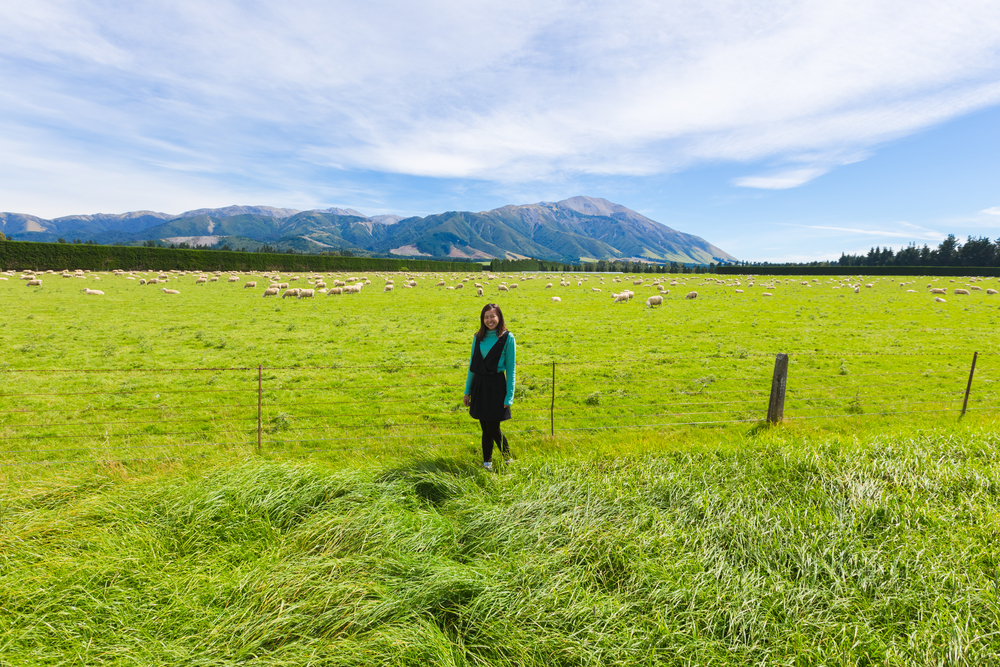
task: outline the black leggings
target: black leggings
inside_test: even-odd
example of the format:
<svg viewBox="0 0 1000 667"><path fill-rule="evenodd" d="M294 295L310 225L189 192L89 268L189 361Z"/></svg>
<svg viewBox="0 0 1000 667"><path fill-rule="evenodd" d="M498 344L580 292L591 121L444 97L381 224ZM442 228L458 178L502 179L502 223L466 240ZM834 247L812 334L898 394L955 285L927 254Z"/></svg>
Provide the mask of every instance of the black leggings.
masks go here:
<svg viewBox="0 0 1000 667"><path fill-rule="evenodd" d="M496 421L480 420L482 431L482 449L484 462L491 462L494 446L494 444L499 445L503 454L509 457L509 448L507 440L501 431L501 421Z"/></svg>

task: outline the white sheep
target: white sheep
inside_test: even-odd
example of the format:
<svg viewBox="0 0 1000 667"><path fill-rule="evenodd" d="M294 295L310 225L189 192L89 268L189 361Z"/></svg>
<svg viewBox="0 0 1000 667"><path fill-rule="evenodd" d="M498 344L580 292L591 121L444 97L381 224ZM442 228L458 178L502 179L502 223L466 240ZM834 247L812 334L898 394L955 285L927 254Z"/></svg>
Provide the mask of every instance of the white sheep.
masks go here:
<svg viewBox="0 0 1000 667"><path fill-rule="evenodd" d="M663 297L660 295L649 296L646 302L646 307L651 308L654 306L658 305L662 307L663 301Z"/></svg>
<svg viewBox="0 0 1000 667"><path fill-rule="evenodd" d="M932 288L930 291L931 294L947 294L947 289L945 288Z"/></svg>
<svg viewBox="0 0 1000 667"><path fill-rule="evenodd" d="M960 288L956 288L955 290L954 288L953 294L960 295L966 295L970 294L969 290L964 289Z"/></svg>
<svg viewBox="0 0 1000 667"><path fill-rule="evenodd" d="M483 295L483 290L482 288L478 288L477 291L477 295L478 297L482 297Z"/></svg>
<svg viewBox="0 0 1000 667"><path fill-rule="evenodd" d="M327 296L336 295L340 295L344 292L342 287L333 287L328 290L327 295Z"/></svg>
<svg viewBox="0 0 1000 667"><path fill-rule="evenodd" d="M509 291L507 287L507 286L501 284L501 285L498 286L498 291L507 292Z"/></svg>
<svg viewBox="0 0 1000 667"><path fill-rule="evenodd" d="M545 288L552 288L553 286L553 284L551 283L547 283L545 286Z"/></svg>
<svg viewBox="0 0 1000 667"><path fill-rule="evenodd" d="M315 298L315 288L310 288L308 289L302 289L298 290L298 299L307 298Z"/></svg>
<svg viewBox="0 0 1000 667"><path fill-rule="evenodd" d="M592 291L595 292L600 293L601 291L601 289L599 288L592 288Z"/></svg>
<svg viewBox="0 0 1000 667"><path fill-rule="evenodd" d="M297 288L291 288L293 289L288 289L282 294L281 298L283 299L290 296L293 297L297 297L300 290Z"/></svg>
<svg viewBox="0 0 1000 667"><path fill-rule="evenodd" d="M744 292L743 290L737 289L736 288L735 293L739 294L743 294Z"/></svg>
<svg viewBox="0 0 1000 667"><path fill-rule="evenodd" d="M557 296L554 296L550 299L554 302L561 302L561 298Z"/></svg>
<svg viewBox="0 0 1000 667"><path fill-rule="evenodd" d="M693 291L688 293L685 297L685 299L693 299L697 298L698 294L696 291Z"/></svg>
<svg viewBox="0 0 1000 667"><path fill-rule="evenodd" d="M620 292L622 293L612 294L615 304L620 303L627 303L629 299L627 292Z"/></svg>
<svg viewBox="0 0 1000 667"><path fill-rule="evenodd" d="M769 297L773 296L773 294L769 292L765 292L761 294L763 295L761 296Z"/></svg>
<svg viewBox="0 0 1000 667"><path fill-rule="evenodd" d="M997 290L990 288L986 290L986 294L989 295L994 295L998 293Z"/></svg>
<svg viewBox="0 0 1000 667"><path fill-rule="evenodd" d="M265 298L269 296L277 296L281 290L275 287L268 287L263 293L263 297Z"/></svg>
<svg viewBox="0 0 1000 667"><path fill-rule="evenodd" d="M940 297L935 297L935 302L942 303L946 303L946 300Z"/></svg>
<svg viewBox="0 0 1000 667"><path fill-rule="evenodd" d="M464 287L464 284L462 283L457 283L454 288L456 289L460 289Z"/></svg>
<svg viewBox="0 0 1000 667"><path fill-rule="evenodd" d="M161 288L161 291L165 293L166 294L178 294L181 293L177 290L173 289Z"/></svg>
<svg viewBox="0 0 1000 667"><path fill-rule="evenodd" d="M42 286L42 280L40 279L31 279L26 282L26 286Z"/></svg>
<svg viewBox="0 0 1000 667"><path fill-rule="evenodd" d="M82 292L86 295L104 295L104 292L100 290L93 290L88 288L84 288Z"/></svg>
<svg viewBox="0 0 1000 667"><path fill-rule="evenodd" d="M208 282L207 278L205 277L200 277L196 280L195 284L204 284Z"/></svg>
<svg viewBox="0 0 1000 667"><path fill-rule="evenodd" d="M393 292L394 286L391 284L386 284L384 287L384 292Z"/></svg>
<svg viewBox="0 0 1000 667"><path fill-rule="evenodd" d="M256 288L258 282L254 281L245 282L244 289L249 288Z"/></svg>
<svg viewBox="0 0 1000 667"><path fill-rule="evenodd" d="M238 276L232 275L228 277L228 282L238 282L239 279Z"/></svg>

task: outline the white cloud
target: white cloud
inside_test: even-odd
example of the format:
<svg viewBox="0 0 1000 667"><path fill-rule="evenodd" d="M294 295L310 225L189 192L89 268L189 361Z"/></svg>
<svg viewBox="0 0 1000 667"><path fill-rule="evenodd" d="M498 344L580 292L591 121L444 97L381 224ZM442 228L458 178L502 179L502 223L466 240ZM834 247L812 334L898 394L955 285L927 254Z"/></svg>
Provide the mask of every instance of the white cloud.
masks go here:
<svg viewBox="0 0 1000 667"><path fill-rule="evenodd" d="M982 213L993 215L1000 216L1000 206L995 207L991 207L983 210Z"/></svg>
<svg viewBox="0 0 1000 667"><path fill-rule="evenodd" d="M1000 102L1000 5L992 0L965 0L960 11L940 0L871 0L863 4L842 0L667 2L632 1L625 4L576 0L491 2L451 0L317 3L304 0L273 4L185 0L132 4L90 0L39 0L0 7L0 107L6 136L34 135L33 151L86 169L91 159L126 174L144 173L150 182L186 174L237 192L249 181L278 181L276 191L292 191L295 179L318 183L317 169L368 170L434 177L500 180L513 184L578 175L643 175L667 172L705 161L768 162L773 170L736 179L739 186L770 189L795 187L869 153L877 144Z"/></svg>
<svg viewBox="0 0 1000 667"><path fill-rule="evenodd" d="M939 241L947 235L908 223L903 222L899 224L908 228L913 231L887 230L876 230L857 227L850 227L819 225L801 225L786 223L778 223L778 225L809 229L838 232L848 234L896 239Z"/></svg>
<svg viewBox="0 0 1000 667"><path fill-rule="evenodd" d="M767 176L743 177L734 179L734 184L741 187L765 189L786 189L799 186L823 174L827 173L828 169L822 168L801 168Z"/></svg>

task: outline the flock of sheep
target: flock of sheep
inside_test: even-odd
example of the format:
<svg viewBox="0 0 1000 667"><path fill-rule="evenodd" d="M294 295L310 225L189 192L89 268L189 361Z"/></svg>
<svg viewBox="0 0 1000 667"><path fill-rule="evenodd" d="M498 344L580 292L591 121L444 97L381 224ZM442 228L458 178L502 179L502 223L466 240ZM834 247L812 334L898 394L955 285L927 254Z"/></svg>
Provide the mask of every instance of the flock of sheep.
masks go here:
<svg viewBox="0 0 1000 667"><path fill-rule="evenodd" d="M373 281L365 276L354 276L342 279L333 275L311 274L303 278L297 275L284 278L279 273L255 272L246 274L217 272L207 273L176 270L147 272L115 270L109 274L144 285L183 284L199 285L217 282L226 274L228 284L245 280L243 289L258 289L258 283L266 284L262 297L297 298L314 298L318 295L337 296L358 294ZM564 274L557 279L559 288L588 287L592 292L601 293L605 286L609 287L612 304L628 303L636 296L631 287L653 289L657 292L645 300L646 308L662 307L671 287L685 286L676 279L621 275L615 274ZM400 280L402 289L417 287L417 279L436 281L433 286L450 290L464 289L470 281L479 298L493 285L497 293L507 293L518 288L518 282L509 282L515 278L524 282L542 278L542 274L521 274L504 276L492 273L477 273L462 277L457 274L389 274L374 272L373 277L383 280L383 293L394 293L396 280ZM763 290L760 296L771 297L781 287L796 283L805 288L826 286L860 293L862 288L873 289L897 278L884 277L865 282L862 275L828 277L824 283L819 279L741 276L726 278L702 275L700 285L729 286L738 295L753 287ZM96 273L78 269L73 271L21 272L20 277L30 287L42 287L44 276L101 281L101 275L108 276L109 272ZM974 283L984 282L985 278L965 277L961 287L954 287L952 293L956 295L969 295L984 288ZM929 282L925 289L940 303L945 303L948 289ZM105 291L86 287L82 290L85 295L103 296ZM159 291L169 295L181 294L180 290L173 287L161 287ZM0 274L0 281L19 275L13 270ZM698 298L698 291L688 291L684 299ZM899 288L906 288L917 281L899 282ZM997 289L987 288L984 294L997 295ZM547 282L543 289L555 289L555 282ZM290 285L300 281L310 286L294 287ZM558 303L563 299L559 296L552 296L550 301ZM617 283L624 287L618 291L613 291ZM906 293L916 293L917 289L906 289ZM546 279L554 280L550 274Z"/></svg>

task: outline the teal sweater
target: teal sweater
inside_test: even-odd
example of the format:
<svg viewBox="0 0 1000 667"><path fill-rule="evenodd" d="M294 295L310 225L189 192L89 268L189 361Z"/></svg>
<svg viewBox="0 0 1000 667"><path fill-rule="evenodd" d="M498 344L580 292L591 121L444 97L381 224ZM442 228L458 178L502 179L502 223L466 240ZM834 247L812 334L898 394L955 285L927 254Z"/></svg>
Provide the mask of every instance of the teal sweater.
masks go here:
<svg viewBox="0 0 1000 667"><path fill-rule="evenodd" d="M501 353L497 368L498 373L505 372L507 388L504 405L512 405L515 385L515 367L516 343L513 334L508 333L505 349ZM488 331L483 341L479 343L481 353L484 359L497 341L497 335L495 331ZM476 340L474 335L473 344L470 355L470 369L467 374L467 380L465 388L465 395L470 394L474 374L471 370L471 361L475 351Z"/></svg>

